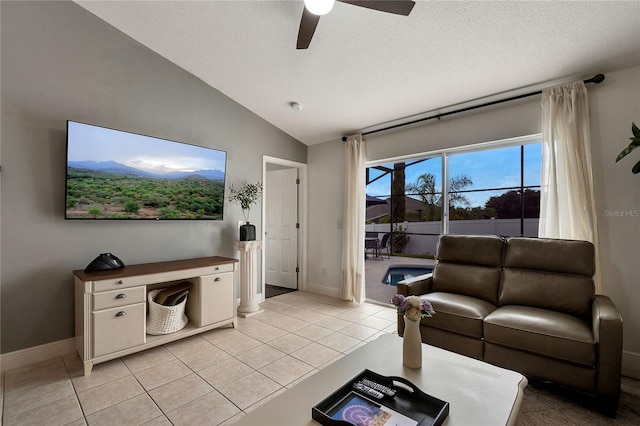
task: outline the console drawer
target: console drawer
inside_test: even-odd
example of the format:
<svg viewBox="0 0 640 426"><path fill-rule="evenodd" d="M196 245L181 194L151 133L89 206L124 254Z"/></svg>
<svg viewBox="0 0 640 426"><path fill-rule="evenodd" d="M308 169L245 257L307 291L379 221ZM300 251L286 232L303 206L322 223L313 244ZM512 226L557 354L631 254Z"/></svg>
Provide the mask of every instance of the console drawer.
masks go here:
<svg viewBox="0 0 640 426"><path fill-rule="evenodd" d="M157 273L151 273L139 275L122 276L118 278L111 278L92 281L92 292L100 292L144 285L182 280L213 273L218 273L231 272L235 270L235 263L223 263L215 265L209 265L192 269L180 269L173 271L164 271Z"/></svg>
<svg viewBox="0 0 640 426"><path fill-rule="evenodd" d="M144 285L149 283L149 276L130 276L132 277L127 277L110 279L93 281L93 292L99 292L137 286Z"/></svg>
<svg viewBox="0 0 640 426"><path fill-rule="evenodd" d="M224 264L216 265L214 268L214 269L216 273L223 272L229 272L234 270L234 263L226 263Z"/></svg>
<svg viewBox="0 0 640 426"><path fill-rule="evenodd" d="M93 310L98 310L134 304L136 303L145 302L145 296L146 294L144 286L137 286L139 287L125 288L121 290L115 290L92 294L93 300Z"/></svg>
<svg viewBox="0 0 640 426"><path fill-rule="evenodd" d="M93 357L97 357L121 350L144 344L146 340L146 322L145 318L146 308L145 302L136 304L97 311L92 313L93 333Z"/></svg>

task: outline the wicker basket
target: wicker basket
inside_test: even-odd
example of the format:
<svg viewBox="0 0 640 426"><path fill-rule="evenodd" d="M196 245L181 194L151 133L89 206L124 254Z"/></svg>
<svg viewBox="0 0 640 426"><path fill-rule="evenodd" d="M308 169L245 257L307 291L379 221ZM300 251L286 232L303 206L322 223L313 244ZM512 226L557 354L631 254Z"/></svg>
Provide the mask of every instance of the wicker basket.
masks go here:
<svg viewBox="0 0 640 426"><path fill-rule="evenodd" d="M161 305L155 302L155 297L162 289L149 291L148 297L149 313L147 320L146 329L147 334L155 335L159 335L172 333L182 329L187 325L188 319L185 313L186 301L186 297L180 304L173 306L167 306Z"/></svg>

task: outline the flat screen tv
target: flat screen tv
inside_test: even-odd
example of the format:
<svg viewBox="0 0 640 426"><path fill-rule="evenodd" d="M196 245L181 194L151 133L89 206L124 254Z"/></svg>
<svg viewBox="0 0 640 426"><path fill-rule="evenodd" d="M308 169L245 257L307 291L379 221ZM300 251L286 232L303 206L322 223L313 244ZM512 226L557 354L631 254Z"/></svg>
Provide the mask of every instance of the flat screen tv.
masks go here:
<svg viewBox="0 0 640 426"><path fill-rule="evenodd" d="M67 134L66 206L65 219L106 220L223 220L226 160L227 152L73 121L67 121Z"/></svg>

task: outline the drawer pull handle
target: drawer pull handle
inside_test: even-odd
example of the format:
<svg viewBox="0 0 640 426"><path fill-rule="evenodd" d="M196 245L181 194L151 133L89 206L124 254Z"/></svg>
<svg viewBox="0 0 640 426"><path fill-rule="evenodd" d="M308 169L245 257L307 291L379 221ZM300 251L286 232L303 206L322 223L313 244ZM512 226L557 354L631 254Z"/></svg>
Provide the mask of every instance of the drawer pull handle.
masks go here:
<svg viewBox="0 0 640 426"><path fill-rule="evenodd" d="M219 266L218 268L216 265L215 270L219 270Z"/></svg>
<svg viewBox="0 0 640 426"><path fill-rule="evenodd" d="M116 299L124 299L126 298L126 294L118 294L116 297Z"/></svg>
<svg viewBox="0 0 640 426"><path fill-rule="evenodd" d="M119 280L115 283L118 284L123 284L123 280Z"/></svg>
<svg viewBox="0 0 640 426"><path fill-rule="evenodd" d="M126 312L122 311L118 311L120 312L116 313L116 317L121 317L126 315Z"/></svg>
<svg viewBox="0 0 640 426"><path fill-rule="evenodd" d="M216 282L221 281L221 278L219 277L217 277L213 280Z"/></svg>

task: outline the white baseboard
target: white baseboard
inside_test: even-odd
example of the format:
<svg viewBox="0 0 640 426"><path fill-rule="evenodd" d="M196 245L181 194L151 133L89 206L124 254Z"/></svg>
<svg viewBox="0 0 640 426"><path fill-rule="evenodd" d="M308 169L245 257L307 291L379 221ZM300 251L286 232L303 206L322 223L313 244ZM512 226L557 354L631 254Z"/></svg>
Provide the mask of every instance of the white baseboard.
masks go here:
<svg viewBox="0 0 640 426"><path fill-rule="evenodd" d="M75 338L71 338L59 341L7 353L0 355L0 371L4 372L15 369L24 367L32 364L67 355L75 353L76 349L75 344Z"/></svg>
<svg viewBox="0 0 640 426"><path fill-rule="evenodd" d="M306 291L313 293L340 299L342 298L342 294L341 289L338 288L325 286L318 284L308 282L306 286Z"/></svg>
<svg viewBox="0 0 640 426"><path fill-rule="evenodd" d="M622 356L622 375L628 377L638 380L640 380L640 353L638 353L627 351L623 351Z"/></svg>

